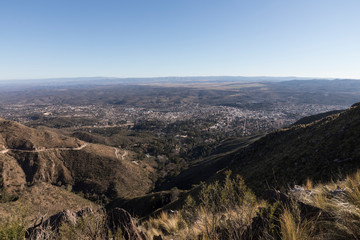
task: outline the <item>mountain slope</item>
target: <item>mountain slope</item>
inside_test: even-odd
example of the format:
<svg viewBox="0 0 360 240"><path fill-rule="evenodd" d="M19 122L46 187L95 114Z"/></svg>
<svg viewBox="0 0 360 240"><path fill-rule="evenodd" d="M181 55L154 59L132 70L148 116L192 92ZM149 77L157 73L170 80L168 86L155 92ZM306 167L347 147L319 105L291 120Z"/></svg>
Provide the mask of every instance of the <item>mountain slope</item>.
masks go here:
<svg viewBox="0 0 360 240"><path fill-rule="evenodd" d="M248 185L254 189L258 194L268 187L283 186L293 183L299 184L304 182L306 178L310 178L316 181L327 181L337 176L354 172L360 167L360 104L355 104L346 111L329 116L322 119L306 125L298 125L285 129L279 130L267 135L249 146L243 150L239 151L230 168L236 173L240 173L245 179Z"/></svg>
<svg viewBox="0 0 360 240"><path fill-rule="evenodd" d="M247 186L260 196L269 188L285 188L285 193L291 184L303 184L309 179L319 182L328 182L355 172L360 168L360 103L352 106L351 108L305 125L297 125L268 134L254 142L248 141L249 145L235 147L230 151L224 151L211 156L205 161L191 167L161 186L164 190L176 186L182 189L189 189L192 184L201 182L210 183L224 180L224 173L227 169L232 171L233 176L240 174L244 179ZM197 196L200 190L198 186L188 192L184 192L183 197L176 202L171 203L162 209L176 209L183 205L187 195ZM221 171L214 171L220 163L226 165L216 169L225 168ZM238 140L233 142L239 144Z"/></svg>
<svg viewBox="0 0 360 240"><path fill-rule="evenodd" d="M292 126L304 124L308 124L313 122L324 118L328 116L343 112L343 110L333 110L335 111L331 111L318 114L305 117L302 118L295 122Z"/></svg>
<svg viewBox="0 0 360 240"><path fill-rule="evenodd" d="M224 141L216 147L214 153L209 156L194 162L190 166L190 167L180 173L179 175L165 179L166 181L162 182L158 182L155 190L169 190L174 187L181 189L191 189L194 184L198 184L202 181L206 181L217 172L227 167L236 155L239 150L244 148L248 145L252 143L261 137L261 135L257 135L255 136L246 137L238 138L230 138Z"/></svg>
<svg viewBox="0 0 360 240"><path fill-rule="evenodd" d="M63 186L70 187L77 192L82 192L89 197L97 198L104 196L111 198L115 197L130 198L142 195L149 191L152 185L149 175L152 169L143 163L134 164L131 159L127 158L128 152L124 150L98 144L90 144L71 137L63 136L45 128L29 128L17 123L0 119L0 183L1 191L4 195L13 196L21 195L21 192L28 186L43 182Z"/></svg>
<svg viewBox="0 0 360 240"><path fill-rule="evenodd" d="M17 215L21 214L21 211L25 210L27 220L34 222L34 219L38 218L39 219L44 216L50 216L64 210L65 209L73 211L77 211L89 207L93 209L99 208L98 205L75 194L62 187L43 182L33 184L32 186L25 186L18 195L16 199L12 199L12 201L0 201L0 215L2 219L12 215Z"/></svg>

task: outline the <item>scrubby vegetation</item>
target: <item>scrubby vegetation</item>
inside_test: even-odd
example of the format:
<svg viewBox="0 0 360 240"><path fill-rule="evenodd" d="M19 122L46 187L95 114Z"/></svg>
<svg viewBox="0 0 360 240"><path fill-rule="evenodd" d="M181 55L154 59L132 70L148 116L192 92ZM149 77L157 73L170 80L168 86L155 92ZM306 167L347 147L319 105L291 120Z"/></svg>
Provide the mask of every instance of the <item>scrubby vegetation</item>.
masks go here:
<svg viewBox="0 0 360 240"><path fill-rule="evenodd" d="M315 184L308 180L306 185L291 188L287 194L276 192L280 195L268 198L269 202L257 198L246 186L243 179L239 175L232 179L230 172L226 173L225 179L221 182L215 182L211 184L203 184L197 195L188 195L182 208L175 211L164 211L155 216L145 219L136 219L137 230L151 239L155 236L162 236L162 239L275 239L286 239L290 240L301 239L360 239L360 171L339 181L325 184ZM123 236L120 227L116 232L109 229L107 213L103 210L82 212L75 221L68 217L55 231L53 227L44 225L37 229L37 239L119 239ZM15 211L11 216L1 217L0 234L0 239L23 239L27 228L34 223L26 218L26 207Z"/></svg>
<svg viewBox="0 0 360 240"><path fill-rule="evenodd" d="M230 172L228 172L223 183L216 182L212 184L204 184L196 200L189 195L182 210L171 213L162 212L157 218L151 218L143 223L143 227L145 228L148 235L166 235L181 239L195 239L199 237L205 239L223 239L227 238L237 239L244 231L255 215L258 205L254 194L246 187L242 178L238 176L234 179L230 179Z"/></svg>
<svg viewBox="0 0 360 240"><path fill-rule="evenodd" d="M342 181L332 182L325 185L321 184L316 185L313 189L305 189L308 191L301 191L295 194L296 199L321 209L322 214L326 216L323 221L312 221L311 224L315 226L316 231L312 237L322 239L360 239L360 169L355 174L348 176Z"/></svg>
<svg viewBox="0 0 360 240"><path fill-rule="evenodd" d="M197 201L190 196L181 210L171 213L162 212L159 216L150 219L141 224L149 236L158 235L165 236L165 239L286 239L290 240L301 239L360 239L360 170L357 173L339 181L326 184L313 184L309 179L306 185L290 189L286 196L286 200L279 198L271 204L260 200L256 200L254 195L247 189L241 177L237 176L235 179L231 180L228 175L222 185L218 182L203 186Z"/></svg>
<svg viewBox="0 0 360 240"><path fill-rule="evenodd" d="M28 213L28 208L24 206L19 206L8 216L1 216L0 219L0 239L5 240L19 240L24 239L25 234L28 222L25 219Z"/></svg>
<svg viewBox="0 0 360 240"><path fill-rule="evenodd" d="M0 217L0 240L10 240L35 239L40 240L44 239L48 240L67 239L65 240L84 239L121 239L123 235L120 229L114 232L108 228L107 221L106 212L102 210L93 211L77 217L71 212L67 215L57 214L56 217L52 217L52 222L43 220L45 216L30 220L27 216L27 207L18 207L11 216L4 217Z"/></svg>

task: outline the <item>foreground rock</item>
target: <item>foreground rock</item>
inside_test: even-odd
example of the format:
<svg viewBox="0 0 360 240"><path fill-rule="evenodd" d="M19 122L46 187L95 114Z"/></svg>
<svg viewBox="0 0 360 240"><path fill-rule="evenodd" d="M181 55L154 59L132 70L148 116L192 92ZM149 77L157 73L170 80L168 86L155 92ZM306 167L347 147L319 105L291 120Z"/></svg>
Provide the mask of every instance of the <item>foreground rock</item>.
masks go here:
<svg viewBox="0 0 360 240"><path fill-rule="evenodd" d="M44 230L48 231L51 231L55 233L59 233L59 228L64 224L70 224L74 226L78 223L79 219L87 215L92 214L95 212L90 208L86 208L76 212L68 210L65 210L49 217L47 220L43 221L43 217L39 223L35 223L34 226L27 229L25 237L28 239L38 239L39 235L42 235Z"/></svg>
<svg viewBox="0 0 360 240"><path fill-rule="evenodd" d="M117 232L119 228L123 234L125 239L128 240L148 240L148 239L145 234L144 234L138 230L131 216L126 210L119 208L115 208L109 213L108 219L110 229L114 232Z"/></svg>

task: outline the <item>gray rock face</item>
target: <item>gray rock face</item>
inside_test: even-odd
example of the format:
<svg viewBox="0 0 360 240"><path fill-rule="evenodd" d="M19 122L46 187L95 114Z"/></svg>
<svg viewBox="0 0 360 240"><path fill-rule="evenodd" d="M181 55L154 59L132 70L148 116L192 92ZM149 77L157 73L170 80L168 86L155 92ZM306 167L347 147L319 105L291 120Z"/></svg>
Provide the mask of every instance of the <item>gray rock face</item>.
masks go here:
<svg viewBox="0 0 360 240"><path fill-rule="evenodd" d="M66 210L60 212L54 215L50 216L47 220L43 221L43 219L40 220L40 223L36 224L35 223L33 227L27 229L26 233L25 235L26 239L38 239L39 234L40 234L42 229L50 229L55 232L58 232L61 225L65 223L68 223L72 225L76 225L79 220L79 219L87 214L93 213L93 210L89 208L85 208L77 212Z"/></svg>
<svg viewBox="0 0 360 240"><path fill-rule="evenodd" d="M59 231L60 227L64 224L76 225L82 218L87 216L91 214L98 214L102 212L95 211L89 208L84 209L77 212L68 210L62 211L50 217L46 220L41 219L39 223L35 223L33 227L27 229L25 238L33 240L38 239L49 239L44 237L44 233L52 234L54 238ZM105 229L102 231L107 231L108 228L115 233L120 229L123 235L125 240L149 240L147 236L143 232L139 231L130 214L126 210L119 208L115 208L109 212L107 216L102 214L103 219L106 223Z"/></svg>

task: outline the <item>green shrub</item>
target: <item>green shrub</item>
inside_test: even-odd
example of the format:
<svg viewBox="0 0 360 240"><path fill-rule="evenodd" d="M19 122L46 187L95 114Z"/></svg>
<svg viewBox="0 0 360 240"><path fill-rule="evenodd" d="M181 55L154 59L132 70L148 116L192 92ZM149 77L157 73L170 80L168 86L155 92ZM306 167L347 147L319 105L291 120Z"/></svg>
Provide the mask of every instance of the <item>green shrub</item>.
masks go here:
<svg viewBox="0 0 360 240"><path fill-rule="evenodd" d="M107 239L108 235L106 223L106 216L105 212L97 212L92 214L86 215L82 217L74 224L68 223L61 225L59 233L61 239L67 239L71 240L80 239Z"/></svg>
<svg viewBox="0 0 360 240"><path fill-rule="evenodd" d="M245 185L243 180L240 176L236 176L233 180L230 176L232 172L228 171L223 182L216 182L212 184L204 184L199 194L197 203L191 196L188 196L181 211L171 215L161 214L155 219L151 219L143 224L149 236L161 234L169 236L177 236L181 239L240 239L245 229L249 225L257 210L257 204L255 196Z"/></svg>
<svg viewBox="0 0 360 240"><path fill-rule="evenodd" d="M24 217L26 217L28 212L28 208L23 206L19 206L10 216L3 218L0 219L0 239L3 240L11 240L24 239L26 230L27 228L27 222Z"/></svg>

